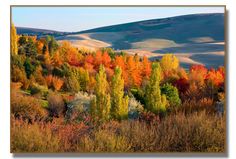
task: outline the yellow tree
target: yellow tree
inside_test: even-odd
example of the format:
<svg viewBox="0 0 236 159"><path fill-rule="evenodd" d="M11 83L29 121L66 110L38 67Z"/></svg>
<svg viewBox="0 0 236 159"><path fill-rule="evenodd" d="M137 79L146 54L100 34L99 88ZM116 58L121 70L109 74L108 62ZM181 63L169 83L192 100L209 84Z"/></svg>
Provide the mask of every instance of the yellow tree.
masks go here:
<svg viewBox="0 0 236 159"><path fill-rule="evenodd" d="M159 63L154 63L152 68L152 72L150 78L150 79L146 87L145 94L145 99L146 109L152 112L157 114L166 111L166 107L167 103L166 97L165 95L161 95L160 83L162 74L162 71L160 66Z"/></svg>
<svg viewBox="0 0 236 159"><path fill-rule="evenodd" d="M122 72L120 67L116 67L115 69L115 73L112 79L111 102L111 114L113 118L120 120L128 118L128 100L129 100L128 96L125 96L124 98L124 80L122 77Z"/></svg>
<svg viewBox="0 0 236 159"><path fill-rule="evenodd" d="M53 55L52 60L52 62L54 66L60 67L63 63L63 61L58 51Z"/></svg>
<svg viewBox="0 0 236 159"><path fill-rule="evenodd" d="M179 61L177 57L175 55L171 54L165 54L162 58L160 62L162 68L164 72L168 72L172 70L176 70L179 66Z"/></svg>
<svg viewBox="0 0 236 159"><path fill-rule="evenodd" d="M18 38L17 34L16 29L13 23L11 25L11 40L10 38L11 42L11 54L16 55L18 54Z"/></svg>
<svg viewBox="0 0 236 159"><path fill-rule="evenodd" d="M103 65L100 65L98 74L96 76L95 96L97 96L92 100L90 108L91 114L93 117L98 118L101 120L108 120L110 117L110 107L111 109L110 95L108 91L109 87L106 76L105 69Z"/></svg>

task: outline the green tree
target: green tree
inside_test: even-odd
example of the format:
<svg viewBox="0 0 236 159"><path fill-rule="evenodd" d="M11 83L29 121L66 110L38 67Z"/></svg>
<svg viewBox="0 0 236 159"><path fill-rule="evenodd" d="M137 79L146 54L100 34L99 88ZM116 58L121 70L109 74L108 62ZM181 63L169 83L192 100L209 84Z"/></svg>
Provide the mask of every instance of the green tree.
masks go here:
<svg viewBox="0 0 236 159"><path fill-rule="evenodd" d="M95 96L95 98L96 99L92 100L90 108L91 108L90 112L93 117L98 118L101 120L108 120L110 117L110 110L111 106L110 97L109 90L108 92L109 87L106 76L105 69L103 65L100 65L98 74L96 76Z"/></svg>
<svg viewBox="0 0 236 159"><path fill-rule="evenodd" d="M65 86L67 90L72 92L77 93L80 89L80 84L76 77L72 74L71 75L65 78Z"/></svg>
<svg viewBox="0 0 236 159"><path fill-rule="evenodd" d="M170 106L179 106L181 103L181 101L179 97L178 89L174 86L168 83L164 84L161 88L161 94L167 95L166 96L166 97L169 102Z"/></svg>
<svg viewBox="0 0 236 159"><path fill-rule="evenodd" d="M111 100L111 116L116 119L120 120L125 119L128 117L128 103L129 99L128 96L125 96L124 98L124 79L122 79L122 71L120 67L116 67L115 69L115 73L112 79Z"/></svg>
<svg viewBox="0 0 236 159"><path fill-rule="evenodd" d="M31 74L35 71L35 66L31 64L30 59L28 58L26 58L24 65L26 74L28 79L29 79Z"/></svg>
<svg viewBox="0 0 236 159"><path fill-rule="evenodd" d="M22 46L27 44L27 40L25 36L23 35L22 37L21 35L18 41L19 45Z"/></svg>
<svg viewBox="0 0 236 159"><path fill-rule="evenodd" d="M20 36L18 42L18 52L19 56L21 53L22 55L25 54L25 47L27 43L27 40L25 36Z"/></svg>
<svg viewBox="0 0 236 159"><path fill-rule="evenodd" d="M18 41L17 43L18 39L16 29L13 23L11 25L11 40L10 38L11 42L11 54L16 55L18 54Z"/></svg>
<svg viewBox="0 0 236 159"><path fill-rule="evenodd" d="M48 43L48 49L50 54L52 54L57 50L59 45L58 46L57 42L53 36L47 36L46 40Z"/></svg>
<svg viewBox="0 0 236 159"><path fill-rule="evenodd" d="M82 69L84 68L79 68L79 82L82 90L85 91L86 91L88 86L89 80L89 74L88 70Z"/></svg>
<svg viewBox="0 0 236 159"><path fill-rule="evenodd" d="M32 38L29 38L25 47L25 52L26 56L29 56L27 57L32 56L33 56L33 57L37 55L37 49L35 44Z"/></svg>
<svg viewBox="0 0 236 159"><path fill-rule="evenodd" d="M162 71L159 63L154 63L152 67L152 72L150 78L150 79L146 87L145 94L145 103L146 109L156 114L167 111L166 110L166 106L167 102L166 101L166 97L165 95L161 95L160 84L162 73Z"/></svg>

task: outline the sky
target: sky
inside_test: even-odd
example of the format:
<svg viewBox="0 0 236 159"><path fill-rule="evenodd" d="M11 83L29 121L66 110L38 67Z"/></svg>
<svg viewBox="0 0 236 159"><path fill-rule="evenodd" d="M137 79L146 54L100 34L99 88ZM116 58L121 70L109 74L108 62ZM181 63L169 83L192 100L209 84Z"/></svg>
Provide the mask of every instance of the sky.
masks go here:
<svg viewBox="0 0 236 159"><path fill-rule="evenodd" d="M105 26L145 20L163 18L176 16L181 15L193 14L200 13L224 13L224 7L12 7L12 19L15 26L22 27L29 27L34 28L54 30L58 31L73 32L80 31Z"/></svg>

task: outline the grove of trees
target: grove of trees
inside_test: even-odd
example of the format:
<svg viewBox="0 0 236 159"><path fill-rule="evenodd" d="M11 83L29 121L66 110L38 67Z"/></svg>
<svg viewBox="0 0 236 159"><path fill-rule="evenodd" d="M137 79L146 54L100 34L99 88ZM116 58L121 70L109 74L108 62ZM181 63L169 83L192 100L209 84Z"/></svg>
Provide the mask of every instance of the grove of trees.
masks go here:
<svg viewBox="0 0 236 159"><path fill-rule="evenodd" d="M12 23L11 28L11 152L18 152L168 152L191 152L225 152L225 114L216 110L214 105L221 103L224 108L225 92L225 70L223 66L209 69L202 65L193 65L187 70L181 67L178 58L173 54L165 54L160 60L150 61L147 56L142 57L115 51L109 48L104 48L94 51L74 47L70 42L66 41L58 43L53 36L46 36L39 39L35 36L17 35L14 25Z"/></svg>

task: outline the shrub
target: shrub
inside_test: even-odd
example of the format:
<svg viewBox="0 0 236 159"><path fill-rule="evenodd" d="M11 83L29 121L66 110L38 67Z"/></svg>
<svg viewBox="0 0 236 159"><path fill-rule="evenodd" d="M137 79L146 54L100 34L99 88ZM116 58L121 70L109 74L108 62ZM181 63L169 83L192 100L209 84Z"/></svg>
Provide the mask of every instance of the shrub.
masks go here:
<svg viewBox="0 0 236 159"><path fill-rule="evenodd" d="M30 75L34 77L36 82L40 85L42 85L46 86L47 83L45 79L42 74L42 69L43 71L42 67L37 67L34 73L32 74L34 75Z"/></svg>
<svg viewBox="0 0 236 159"><path fill-rule="evenodd" d="M198 99L194 98L196 99L193 99L189 100L191 99L185 100L182 104L182 105L180 109L180 111L182 111L188 114L191 113L199 111L204 110L208 112L213 112L215 111L214 104L213 100L210 98L204 98Z"/></svg>
<svg viewBox="0 0 236 159"><path fill-rule="evenodd" d="M136 100L140 102L140 103L144 105L145 104L144 91L141 89L135 89L134 88L130 89L130 90L132 94L135 98Z"/></svg>
<svg viewBox="0 0 236 159"><path fill-rule="evenodd" d="M28 80L25 72L24 69L20 69L20 68L14 65L13 65L11 69L11 80L14 82L20 82L22 83L22 87L25 89L28 89L29 85L29 81Z"/></svg>
<svg viewBox="0 0 236 159"><path fill-rule="evenodd" d="M29 124L26 122L21 121L23 120L17 120L13 118L11 120L11 152L18 153L31 153L35 152L39 153L46 152L59 152L60 148L60 140L59 136L54 134L54 132L53 132L50 124L38 123Z"/></svg>
<svg viewBox="0 0 236 159"><path fill-rule="evenodd" d="M18 92L12 92L11 95L11 112L15 117L19 118L23 118L25 120L29 120L27 121L32 122L44 119L47 115L47 111L41 105L39 100L33 97L31 97L19 94Z"/></svg>
<svg viewBox="0 0 236 159"><path fill-rule="evenodd" d="M65 78L65 83L64 81L65 85L65 89L68 91L76 93L77 92L80 90L80 84L78 80L75 76L71 75L70 76Z"/></svg>
<svg viewBox="0 0 236 159"><path fill-rule="evenodd" d="M36 83L34 83L30 88L30 93L33 95L37 94L41 96L42 97L46 97L48 93L48 88L45 86L40 85Z"/></svg>
<svg viewBox="0 0 236 159"><path fill-rule="evenodd" d="M139 102L134 98L130 98L129 101L129 108L128 115L129 119L137 119L140 113L143 112L144 109L142 104Z"/></svg>
<svg viewBox="0 0 236 159"><path fill-rule="evenodd" d="M165 95L166 95L166 97L170 105L170 106L174 107L172 106L179 106L181 104L181 100L180 100L177 88L172 85L168 83L166 84L164 84L161 88L161 93Z"/></svg>
<svg viewBox="0 0 236 159"><path fill-rule="evenodd" d="M54 117L58 117L62 115L65 110L65 107L64 102L62 96L56 93L50 93L48 96L48 107L50 115L50 116Z"/></svg>
<svg viewBox="0 0 236 159"><path fill-rule="evenodd" d="M139 120L139 121L148 123L149 124L155 125L159 123L160 121L160 117L157 115L151 112L143 111L145 112L140 113Z"/></svg>
<svg viewBox="0 0 236 159"><path fill-rule="evenodd" d="M13 118L11 126L11 152L91 152L213 152L225 152L225 136L226 131L225 118L209 114L204 111L201 111L187 115L183 113L178 113L174 115L165 117L160 121L153 123L156 120L152 120L152 124L148 123L148 119L155 119L151 117L159 117L154 114L150 115L146 114L146 120L136 120L116 122L114 121L105 122L100 125L93 126L86 126L83 122L77 123L64 124L63 120L60 118L57 120L54 119L52 123L43 123L39 122L31 124L16 120Z"/></svg>
<svg viewBox="0 0 236 159"><path fill-rule="evenodd" d="M206 112L202 111L188 115L184 115L184 113L179 113L175 115L166 117L160 123L156 124L148 124L144 122L139 122L135 121L131 122L122 122L121 126L121 130L120 134L126 135L127 142L131 144L132 149L129 150L131 153L132 151L137 152L225 152L225 136L226 131L225 118L221 118L215 115L208 115Z"/></svg>

